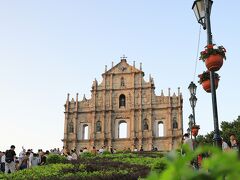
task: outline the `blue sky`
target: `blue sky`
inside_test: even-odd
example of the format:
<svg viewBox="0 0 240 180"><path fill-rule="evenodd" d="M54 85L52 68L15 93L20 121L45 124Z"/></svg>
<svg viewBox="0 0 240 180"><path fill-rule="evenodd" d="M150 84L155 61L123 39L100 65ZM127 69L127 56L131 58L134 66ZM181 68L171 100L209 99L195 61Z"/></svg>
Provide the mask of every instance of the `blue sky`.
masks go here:
<svg viewBox="0 0 240 180"><path fill-rule="evenodd" d="M206 93L198 83L197 75L206 69L202 61L197 61L197 68L195 78L194 73L197 52L199 25L191 8L194 1L187 0L183 1L152 1L134 0L130 1L124 0L119 1L101 0L72 0L68 1L58 0L43 0L39 1L23 0L6 1L0 1L0 121L1 125L0 138L0 150L4 150L12 144L16 145L18 151L23 144L27 148L36 149L41 148L45 150L56 147L62 147L64 113L63 106L68 92L73 98L78 91L81 100L84 94L89 98L92 81L96 78L99 82L105 66L111 67L112 60L116 64L120 61L120 57L124 54L128 57L127 61L131 65L135 60L137 68L142 61L147 81L150 73L155 80L156 94L160 94L161 88L167 95L167 89L172 88L171 93L176 92L179 86L184 98L183 116L185 130L187 128L188 118L190 111L188 85L194 78L198 87L197 91L196 122L201 126L200 134L205 134L213 129L213 124L211 100L211 95ZM211 18L214 43L225 46L227 50L227 59L219 73L221 78L217 94L219 121L232 121L240 114L238 106L240 98L239 91L240 86L238 72L240 65L238 44L240 40L238 33L240 32L238 8L240 4L238 1L231 2L220 0L213 3ZM206 32L201 29L200 50L206 45Z"/></svg>

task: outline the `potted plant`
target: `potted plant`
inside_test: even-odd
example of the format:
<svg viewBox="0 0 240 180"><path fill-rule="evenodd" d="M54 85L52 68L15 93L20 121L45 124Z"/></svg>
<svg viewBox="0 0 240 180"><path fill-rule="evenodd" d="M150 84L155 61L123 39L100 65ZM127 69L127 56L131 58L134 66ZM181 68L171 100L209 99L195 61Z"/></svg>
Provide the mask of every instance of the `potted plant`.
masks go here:
<svg viewBox="0 0 240 180"><path fill-rule="evenodd" d="M206 46L205 45L205 50L200 53L200 60L204 60L202 61L206 63L205 64L206 66L209 71L217 71L222 67L223 63L223 59L226 59L225 52L226 54L226 49L222 46L217 46L214 44L210 44Z"/></svg>
<svg viewBox="0 0 240 180"><path fill-rule="evenodd" d="M210 75L210 72L208 71L204 71L203 73L198 75L199 79L198 83L199 81L200 85L201 83L203 88L206 92L210 93L211 91ZM215 77L214 75L215 79L214 78L215 85L216 90L218 86L218 84L220 77L217 73L214 73Z"/></svg>
<svg viewBox="0 0 240 180"><path fill-rule="evenodd" d="M193 136L197 136L198 134L198 130L199 132L200 126L198 125L194 125L191 127L191 131Z"/></svg>

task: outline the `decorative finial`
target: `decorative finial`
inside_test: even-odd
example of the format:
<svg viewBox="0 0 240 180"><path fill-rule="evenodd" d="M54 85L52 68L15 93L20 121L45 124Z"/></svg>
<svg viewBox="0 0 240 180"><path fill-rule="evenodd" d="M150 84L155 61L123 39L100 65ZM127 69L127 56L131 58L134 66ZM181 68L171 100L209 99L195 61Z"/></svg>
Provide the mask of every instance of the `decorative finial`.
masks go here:
<svg viewBox="0 0 240 180"><path fill-rule="evenodd" d="M105 73L107 70L107 65L105 65Z"/></svg>
<svg viewBox="0 0 240 180"><path fill-rule="evenodd" d="M140 70L142 70L142 63L140 63Z"/></svg>
<svg viewBox="0 0 240 180"><path fill-rule="evenodd" d="M69 102L69 98L70 94L68 92L67 94L67 102Z"/></svg>
<svg viewBox="0 0 240 180"><path fill-rule="evenodd" d="M127 58L123 53L123 56L119 58L121 58L121 61L125 61L125 63Z"/></svg>
<svg viewBox="0 0 240 180"><path fill-rule="evenodd" d="M113 60L112 63L112 69L114 65L114 64Z"/></svg>
<svg viewBox="0 0 240 180"><path fill-rule="evenodd" d="M164 96L163 90L161 90L161 96Z"/></svg>
<svg viewBox="0 0 240 180"><path fill-rule="evenodd" d="M87 100L85 95L84 93L83 100L84 101L86 101Z"/></svg>
<svg viewBox="0 0 240 180"><path fill-rule="evenodd" d="M133 61L133 67L135 67L135 61Z"/></svg>

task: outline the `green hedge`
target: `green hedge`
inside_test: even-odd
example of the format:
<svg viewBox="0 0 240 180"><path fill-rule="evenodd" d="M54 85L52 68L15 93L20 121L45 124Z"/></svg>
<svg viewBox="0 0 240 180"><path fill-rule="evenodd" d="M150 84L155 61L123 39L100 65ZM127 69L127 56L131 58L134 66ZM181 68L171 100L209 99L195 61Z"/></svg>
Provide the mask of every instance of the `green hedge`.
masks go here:
<svg viewBox="0 0 240 180"><path fill-rule="evenodd" d="M47 164L53 164L60 163L64 163L68 162L67 158L64 156L59 155L55 154L51 154L49 155L48 155L46 160L47 162Z"/></svg>

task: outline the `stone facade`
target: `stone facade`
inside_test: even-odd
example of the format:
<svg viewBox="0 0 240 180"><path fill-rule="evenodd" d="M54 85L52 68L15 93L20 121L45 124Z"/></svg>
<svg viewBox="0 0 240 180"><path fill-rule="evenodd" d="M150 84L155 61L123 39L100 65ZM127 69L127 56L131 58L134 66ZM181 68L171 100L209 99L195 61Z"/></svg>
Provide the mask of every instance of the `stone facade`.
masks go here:
<svg viewBox="0 0 240 180"><path fill-rule="evenodd" d="M170 88L166 97L162 92L160 96L155 95L155 85L152 77L150 75L148 83L144 79L144 74L140 63L140 69L135 68L135 61L132 67L127 63L126 58L122 58L120 62L109 70L105 69L105 73L102 74L103 80L99 85L96 79L92 82L91 99L88 99L84 96L82 101L78 101L78 93L75 100L69 100L69 93L65 106L64 137L63 141L64 145L68 149L76 148L78 150L84 147L91 149L93 145L98 149L103 146L112 147L118 150L126 149L135 147L139 149L141 146L145 150L150 150L154 147L161 151L168 151L178 147L181 141L183 130L182 104L183 98L178 87L178 94L170 95ZM120 127L124 122L126 126L126 133L124 138L120 138Z"/></svg>

